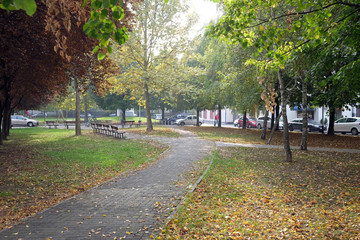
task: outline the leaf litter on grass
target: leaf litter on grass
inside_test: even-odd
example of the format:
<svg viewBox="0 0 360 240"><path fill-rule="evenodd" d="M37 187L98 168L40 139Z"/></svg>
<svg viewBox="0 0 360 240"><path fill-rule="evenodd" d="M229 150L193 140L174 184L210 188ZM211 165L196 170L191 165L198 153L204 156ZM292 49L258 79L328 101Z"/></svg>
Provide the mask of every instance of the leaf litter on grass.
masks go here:
<svg viewBox="0 0 360 240"><path fill-rule="evenodd" d="M110 138L103 138L97 135L87 133L79 137L73 137L73 132L40 128L18 131L14 131L9 141L2 146L4 154L0 155L0 171L4 174L0 174L0 230L8 227L26 217L30 216L80 192L102 183L128 170L136 169L153 161L166 147L157 143L137 141L126 141ZM91 148L91 152L86 151Z"/></svg>
<svg viewBox="0 0 360 240"><path fill-rule="evenodd" d="M219 150L209 173L193 194L188 197L184 205L166 227L158 239L360 239L360 160L357 154L342 153L308 152L294 151L294 163L283 162L283 151L277 150L236 148L227 148Z"/></svg>

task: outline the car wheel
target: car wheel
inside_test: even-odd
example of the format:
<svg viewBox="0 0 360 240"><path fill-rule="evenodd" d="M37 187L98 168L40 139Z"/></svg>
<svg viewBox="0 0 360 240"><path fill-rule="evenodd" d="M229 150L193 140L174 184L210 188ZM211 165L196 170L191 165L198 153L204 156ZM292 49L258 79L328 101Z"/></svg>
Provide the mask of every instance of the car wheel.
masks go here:
<svg viewBox="0 0 360 240"><path fill-rule="evenodd" d="M289 126L289 131L293 131L294 129L292 125Z"/></svg>
<svg viewBox="0 0 360 240"><path fill-rule="evenodd" d="M199 126L203 125L201 124L203 123L199 122Z"/></svg>
<svg viewBox="0 0 360 240"><path fill-rule="evenodd" d="M259 129L261 129L261 124L258 124L257 127Z"/></svg>
<svg viewBox="0 0 360 240"><path fill-rule="evenodd" d="M351 131L352 135L358 135L358 130L355 128L354 127Z"/></svg>
<svg viewBox="0 0 360 240"><path fill-rule="evenodd" d="M186 124L183 122L181 122L180 125L183 126Z"/></svg>
<svg viewBox="0 0 360 240"><path fill-rule="evenodd" d="M28 122L27 125L29 127L33 127L34 126L32 122Z"/></svg>
<svg viewBox="0 0 360 240"><path fill-rule="evenodd" d="M311 127L308 127L308 132L311 132Z"/></svg>
<svg viewBox="0 0 360 240"><path fill-rule="evenodd" d="M251 126L249 123L248 128L252 128L252 124Z"/></svg>

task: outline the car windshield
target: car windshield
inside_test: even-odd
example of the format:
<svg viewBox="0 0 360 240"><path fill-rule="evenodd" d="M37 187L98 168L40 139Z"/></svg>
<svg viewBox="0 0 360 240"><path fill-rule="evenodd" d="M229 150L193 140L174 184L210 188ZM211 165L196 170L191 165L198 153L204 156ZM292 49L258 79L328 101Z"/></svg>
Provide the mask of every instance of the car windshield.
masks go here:
<svg viewBox="0 0 360 240"><path fill-rule="evenodd" d="M311 119L308 119L308 123L317 124L319 123Z"/></svg>

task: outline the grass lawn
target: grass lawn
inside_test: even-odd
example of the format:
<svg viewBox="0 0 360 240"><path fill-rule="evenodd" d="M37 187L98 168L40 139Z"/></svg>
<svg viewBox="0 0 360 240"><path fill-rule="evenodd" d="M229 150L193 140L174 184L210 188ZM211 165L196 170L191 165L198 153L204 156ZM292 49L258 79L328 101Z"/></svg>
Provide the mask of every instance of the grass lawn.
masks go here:
<svg viewBox="0 0 360 240"><path fill-rule="evenodd" d="M215 155L212 167L193 194L187 198L184 204L162 232L158 239L360 239L360 159L359 154L293 151L294 163L283 162L283 150L240 148L225 148L218 151Z"/></svg>
<svg viewBox="0 0 360 240"><path fill-rule="evenodd" d="M254 129L245 129L229 128L207 127L185 127L185 129L193 132L206 139L214 141L219 141L237 143L267 144L266 143L267 140L260 139L261 134L262 130ZM337 148L356 149L360 149L360 136L343 135L339 135L329 136L325 134L315 133L309 133L308 142L308 147L324 147ZM288 133L290 134L290 144L293 146L299 146L301 141L301 137L302 133L297 131ZM283 145L283 131L277 131L274 135L271 144L276 145ZM267 137L269 136L270 132L268 132Z"/></svg>
<svg viewBox="0 0 360 240"><path fill-rule="evenodd" d="M147 141L143 142L138 140L125 140L93 134L89 131L84 131L82 136L74 137L74 130L35 128L11 129L11 135L0 149L0 229L8 227L22 219L59 202L73 195L97 185L122 173L143 167L154 162L165 149L165 146Z"/></svg>

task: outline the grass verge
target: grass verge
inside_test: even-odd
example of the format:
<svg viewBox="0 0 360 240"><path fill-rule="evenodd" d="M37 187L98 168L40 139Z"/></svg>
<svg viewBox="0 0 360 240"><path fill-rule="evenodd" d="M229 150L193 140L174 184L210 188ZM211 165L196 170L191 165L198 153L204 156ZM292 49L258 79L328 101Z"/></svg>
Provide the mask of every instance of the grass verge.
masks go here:
<svg viewBox="0 0 360 240"><path fill-rule="evenodd" d="M22 219L57 203L66 198L90 188L127 171L137 169L154 162L165 149L165 146L147 141L131 140L122 140L94 134L84 131L82 136L74 136L74 130L36 128L12 129L10 138L0 149L0 184L0 229L6 228Z"/></svg>
<svg viewBox="0 0 360 240"><path fill-rule="evenodd" d="M307 152L294 151L294 163L283 162L283 151L279 150L239 148L225 148L217 151L212 168L193 194L189 196L174 218L163 231L158 239L358 239L360 235L360 160L358 155L345 153Z"/></svg>
<svg viewBox="0 0 360 240"><path fill-rule="evenodd" d="M213 141L217 141L237 143L262 144L266 144L266 140L260 139L261 134L262 130L256 129L244 129L229 128L207 127L185 127L185 129L193 132L197 134L201 137ZM360 136L341 135L337 135L331 136L323 134L317 133L309 133L308 138L308 146L311 147L346 148L344 149L360 149ZM289 132L290 144L293 146L300 146L302 132ZM274 135L271 144L276 145L283 145L283 131L277 131ZM270 132L268 132L267 137L269 136Z"/></svg>

